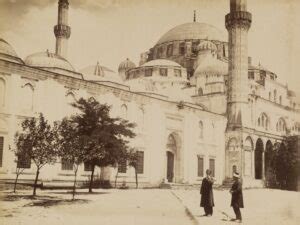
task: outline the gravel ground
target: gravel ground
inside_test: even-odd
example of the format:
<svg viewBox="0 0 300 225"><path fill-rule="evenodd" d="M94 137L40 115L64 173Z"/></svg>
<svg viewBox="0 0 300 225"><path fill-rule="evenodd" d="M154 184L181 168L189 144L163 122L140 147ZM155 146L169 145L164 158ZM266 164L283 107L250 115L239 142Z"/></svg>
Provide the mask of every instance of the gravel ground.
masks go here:
<svg viewBox="0 0 300 225"><path fill-rule="evenodd" d="M42 191L38 190L38 196L34 199L30 196L32 191L24 191L13 194L6 191L0 193L1 200L0 207L0 224L7 225L58 225L62 224L67 225L95 225L122 225L126 224L133 225L150 225L154 224L161 225L191 225L196 223L187 213L186 210L178 199L172 194L170 190L155 190L157 189L143 190L139 190L96 190L93 194L89 194L81 190L78 194L75 201L71 201L71 195L65 191Z"/></svg>
<svg viewBox="0 0 300 225"><path fill-rule="evenodd" d="M265 225L293 225L300 224L300 193L296 192L268 189L249 189L243 191L245 208L241 209L243 220L242 224ZM214 190L214 198L215 202L214 213L212 217L206 217L200 216L204 214L203 208L200 208L200 195L198 190L173 190L172 193L177 196L185 207L187 207L190 212L198 222L198 224L210 224L214 225L223 224L237 224L237 223L229 221L230 217L235 217L233 210L230 206L231 195L229 193L227 189L226 191Z"/></svg>

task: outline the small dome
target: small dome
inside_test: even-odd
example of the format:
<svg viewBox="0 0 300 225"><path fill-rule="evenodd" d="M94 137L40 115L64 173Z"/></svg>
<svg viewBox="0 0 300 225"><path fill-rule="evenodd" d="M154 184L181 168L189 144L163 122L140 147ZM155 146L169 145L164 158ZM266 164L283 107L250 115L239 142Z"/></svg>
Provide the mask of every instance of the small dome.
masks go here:
<svg viewBox="0 0 300 225"><path fill-rule="evenodd" d="M99 62L96 63L98 64L91 65L84 68L79 71L80 72L82 73L85 80L94 81L107 81L119 83L122 83L122 81L120 77L112 70L106 67L99 64Z"/></svg>
<svg viewBox="0 0 300 225"><path fill-rule="evenodd" d="M164 59L155 59L157 60L152 60L147 62L142 65L141 66L141 67L154 66L168 66L177 67L181 67L181 65L173 61Z"/></svg>
<svg viewBox="0 0 300 225"><path fill-rule="evenodd" d="M200 51L206 50L217 51L217 48L215 44L210 41L206 40L203 41L202 40L198 46L197 45L197 50Z"/></svg>
<svg viewBox="0 0 300 225"><path fill-rule="evenodd" d="M22 63L23 65L23 62L18 56L12 46L7 42L1 38L0 39L0 59L4 59L13 62Z"/></svg>
<svg viewBox="0 0 300 225"><path fill-rule="evenodd" d="M118 68L118 72L125 72L130 69L135 68L136 66L132 61L127 58L125 61L121 62Z"/></svg>
<svg viewBox="0 0 300 225"><path fill-rule="evenodd" d="M65 59L57 54L51 53L49 51L45 51L45 52L34 53L34 54L28 56L25 60L25 64L26 64L29 66L46 69L60 69L70 71L75 71L72 65Z"/></svg>
<svg viewBox="0 0 300 225"><path fill-rule="evenodd" d="M193 23L187 23L179 25L170 30L161 37L157 43L157 44L161 44L167 42L175 41L194 40L203 39L220 41L225 42L227 41L226 36L220 30L213 26L205 23L191 22Z"/></svg>

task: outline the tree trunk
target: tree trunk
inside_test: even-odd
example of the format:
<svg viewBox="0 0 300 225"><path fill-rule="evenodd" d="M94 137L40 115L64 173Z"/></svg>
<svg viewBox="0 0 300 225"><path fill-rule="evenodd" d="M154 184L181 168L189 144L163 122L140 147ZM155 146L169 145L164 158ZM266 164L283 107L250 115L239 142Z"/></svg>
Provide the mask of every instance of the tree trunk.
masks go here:
<svg viewBox="0 0 300 225"><path fill-rule="evenodd" d="M117 183L118 173L118 169L117 167L117 172L115 178L115 189L117 187Z"/></svg>
<svg viewBox="0 0 300 225"><path fill-rule="evenodd" d="M78 169L78 165L76 165L74 176L74 181L72 195L72 200L76 199L75 198L76 186L77 173Z"/></svg>
<svg viewBox="0 0 300 225"><path fill-rule="evenodd" d="M37 168L36 176L34 184L33 195L34 196L36 196L36 190L37 184L39 173L40 168Z"/></svg>
<svg viewBox="0 0 300 225"><path fill-rule="evenodd" d="M90 182L89 189L89 193L92 193L93 182L94 174L95 166L93 163L92 168L92 170Z"/></svg>
<svg viewBox="0 0 300 225"><path fill-rule="evenodd" d="M13 192L15 193L16 192L16 188L19 175L19 173L17 170L16 175L16 176L14 184L14 188Z"/></svg>
<svg viewBox="0 0 300 225"><path fill-rule="evenodd" d="M138 178L137 169L135 167L135 173L136 185L136 189L138 189Z"/></svg>

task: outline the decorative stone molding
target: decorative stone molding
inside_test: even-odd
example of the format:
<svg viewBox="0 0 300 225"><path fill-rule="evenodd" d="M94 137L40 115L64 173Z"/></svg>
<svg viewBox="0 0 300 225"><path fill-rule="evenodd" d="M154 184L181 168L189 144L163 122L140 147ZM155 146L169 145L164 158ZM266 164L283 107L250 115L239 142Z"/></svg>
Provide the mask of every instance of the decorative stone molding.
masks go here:
<svg viewBox="0 0 300 225"><path fill-rule="evenodd" d="M59 4L58 2L59 6L60 7L66 9L70 8L69 7L69 3L68 0L59 0Z"/></svg>
<svg viewBox="0 0 300 225"><path fill-rule="evenodd" d="M55 25L54 28L54 33L57 39L58 38L65 38L69 39L71 34L71 27L66 25L60 24L59 25Z"/></svg>
<svg viewBox="0 0 300 225"><path fill-rule="evenodd" d="M235 12L231 12L225 16L225 21L226 29L229 30L235 27L241 28L242 29L249 30L252 20L252 14L246 11L237 11Z"/></svg>

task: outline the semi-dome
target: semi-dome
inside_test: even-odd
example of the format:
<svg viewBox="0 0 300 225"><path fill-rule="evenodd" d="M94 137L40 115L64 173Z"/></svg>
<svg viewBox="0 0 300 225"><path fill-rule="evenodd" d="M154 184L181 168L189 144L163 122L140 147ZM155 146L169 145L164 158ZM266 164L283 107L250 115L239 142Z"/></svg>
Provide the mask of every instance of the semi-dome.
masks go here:
<svg viewBox="0 0 300 225"><path fill-rule="evenodd" d="M203 41L202 40L198 46L197 45L197 50L200 51L206 50L217 51L217 48L215 44L210 41L206 40Z"/></svg>
<svg viewBox="0 0 300 225"><path fill-rule="evenodd" d="M125 61L121 62L118 68L118 72L125 72L130 69L135 68L136 66L131 60L127 58Z"/></svg>
<svg viewBox="0 0 300 225"><path fill-rule="evenodd" d="M207 57L199 64L194 73L195 76L204 75L227 75L228 73L228 63L225 62L218 59L214 57Z"/></svg>
<svg viewBox="0 0 300 225"><path fill-rule="evenodd" d="M31 55L28 56L25 60L25 64L29 65L28 66L46 69L60 69L70 71L75 71L72 65L65 59L57 54L51 53L48 50L44 52L35 53Z"/></svg>
<svg viewBox="0 0 300 225"><path fill-rule="evenodd" d="M191 23L187 23L179 25L170 30L161 37L157 43L157 44L161 44L167 42L176 41L180 41L196 39L203 39L220 41L225 42L227 41L225 36L222 31L211 25L204 23L193 22Z"/></svg>
<svg viewBox="0 0 300 225"><path fill-rule="evenodd" d="M4 39L0 38L0 59L8 60L9 61L19 63L23 63L23 62L18 56L12 46L7 42Z"/></svg>
<svg viewBox="0 0 300 225"><path fill-rule="evenodd" d="M181 65L173 61L164 59L154 59L156 60L152 60L147 62L140 66L142 67L146 67L150 66L148 67L159 66L168 66L177 67L181 67Z"/></svg>

